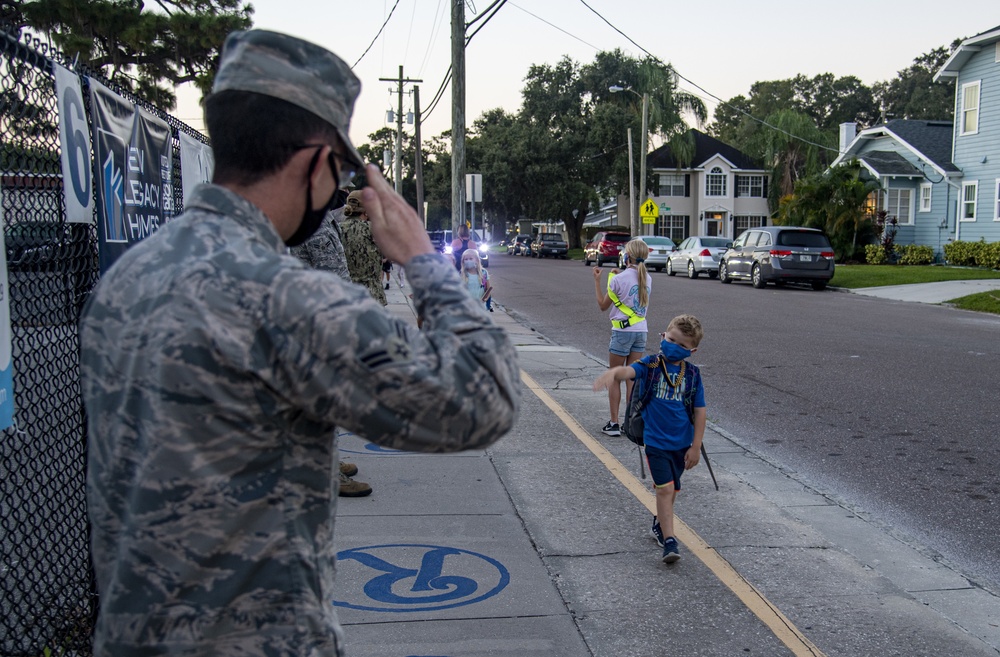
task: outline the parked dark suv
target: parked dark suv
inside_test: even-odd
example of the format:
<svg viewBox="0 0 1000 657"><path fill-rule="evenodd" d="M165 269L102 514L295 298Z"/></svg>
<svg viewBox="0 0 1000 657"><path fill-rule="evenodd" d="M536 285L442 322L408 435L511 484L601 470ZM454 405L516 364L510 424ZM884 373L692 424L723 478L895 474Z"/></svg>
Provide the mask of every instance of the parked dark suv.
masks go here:
<svg viewBox="0 0 1000 657"><path fill-rule="evenodd" d="M584 265L588 267L591 261L596 261L597 265L601 266L607 262L618 263L620 251L631 238L629 233L623 232L608 231L596 233L591 241L584 246Z"/></svg>
<svg viewBox="0 0 1000 657"><path fill-rule="evenodd" d="M814 290L824 290L834 274L834 251L827 237L822 231L812 228L784 226L767 226L744 231L733 243L732 247L724 254L719 265L719 280L725 284L737 280L749 280L755 288L763 289L769 281L779 284L787 282L809 283Z"/></svg>
<svg viewBox="0 0 1000 657"><path fill-rule="evenodd" d="M550 256L559 257L565 259L568 253L568 246L561 234L555 233L540 233L531 244L532 256L541 257Z"/></svg>

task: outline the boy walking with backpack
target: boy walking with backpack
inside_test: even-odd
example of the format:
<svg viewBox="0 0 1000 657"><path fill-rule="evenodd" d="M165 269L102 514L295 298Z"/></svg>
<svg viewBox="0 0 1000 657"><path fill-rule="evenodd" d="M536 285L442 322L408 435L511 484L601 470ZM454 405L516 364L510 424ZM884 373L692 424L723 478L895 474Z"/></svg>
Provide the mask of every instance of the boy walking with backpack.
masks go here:
<svg viewBox="0 0 1000 657"><path fill-rule="evenodd" d="M596 392L624 380L637 380L631 394L643 395L649 385L656 386L643 410L645 453L655 488L657 514L653 519L651 531L662 549L662 561L669 564L678 561L680 554L673 527L673 511L683 472L698 465L706 423L706 411L703 385L698 367L684 360L696 351L703 336L703 330L698 319L691 315L680 315L672 320L661 337L660 354L648 356L629 366L621 366L608 370L595 380L593 388Z"/></svg>

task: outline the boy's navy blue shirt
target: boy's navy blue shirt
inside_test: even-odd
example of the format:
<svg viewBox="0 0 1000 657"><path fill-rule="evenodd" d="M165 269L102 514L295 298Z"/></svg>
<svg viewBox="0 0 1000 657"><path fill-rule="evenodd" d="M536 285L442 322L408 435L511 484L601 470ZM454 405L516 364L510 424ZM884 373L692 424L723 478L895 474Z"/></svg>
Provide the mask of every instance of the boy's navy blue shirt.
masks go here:
<svg viewBox="0 0 1000 657"><path fill-rule="evenodd" d="M657 377L656 388L653 397L642 411L642 415L645 427L643 434L645 445L662 450L673 450L686 449L693 444L694 428L684 404L684 397L690 386L694 385L694 408L705 407L704 390L700 376L694 376L697 367L687 362L683 384L674 388L661 375ZM659 355L649 355L631 365L636 373L634 394L644 394L642 387L650 367L655 366ZM680 363L671 363L667 362L667 372L671 382L675 382L680 372Z"/></svg>

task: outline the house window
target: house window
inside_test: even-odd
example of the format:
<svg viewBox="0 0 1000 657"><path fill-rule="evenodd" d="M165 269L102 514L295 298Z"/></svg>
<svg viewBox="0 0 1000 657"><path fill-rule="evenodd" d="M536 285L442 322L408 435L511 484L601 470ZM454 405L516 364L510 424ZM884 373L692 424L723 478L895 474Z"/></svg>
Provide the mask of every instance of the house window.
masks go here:
<svg viewBox="0 0 1000 657"><path fill-rule="evenodd" d="M685 174L659 174L659 186L658 195L670 197L685 197Z"/></svg>
<svg viewBox="0 0 1000 657"><path fill-rule="evenodd" d="M738 235L747 229L761 227L767 225L767 216L759 215L734 215L734 232Z"/></svg>
<svg viewBox="0 0 1000 657"><path fill-rule="evenodd" d="M742 197L753 197L762 198L764 195L764 177L761 175L736 175L737 191L737 196Z"/></svg>
<svg viewBox="0 0 1000 657"><path fill-rule="evenodd" d="M1000 221L1000 179L995 180L995 212L994 221Z"/></svg>
<svg viewBox="0 0 1000 657"><path fill-rule="evenodd" d="M727 196L726 183L726 176L720 167L714 167L706 177L706 196L712 197L715 196Z"/></svg>
<svg viewBox="0 0 1000 657"><path fill-rule="evenodd" d="M899 224L913 224L912 209L912 189L906 189L890 188L886 193L887 204L886 209L890 217L895 217Z"/></svg>
<svg viewBox="0 0 1000 657"><path fill-rule="evenodd" d="M961 135L978 133L979 106L980 94L980 81L962 85Z"/></svg>
<svg viewBox="0 0 1000 657"><path fill-rule="evenodd" d="M920 186L920 196L919 211L923 213L926 212L930 212L932 203L932 183L922 183Z"/></svg>
<svg viewBox="0 0 1000 657"><path fill-rule="evenodd" d="M662 215L658 218L657 231L658 235L671 238L677 244L679 244L688 237L689 216L675 215Z"/></svg>
<svg viewBox="0 0 1000 657"><path fill-rule="evenodd" d="M963 184L961 212L960 217L962 221L976 221L976 211L978 191L978 182L968 182Z"/></svg>

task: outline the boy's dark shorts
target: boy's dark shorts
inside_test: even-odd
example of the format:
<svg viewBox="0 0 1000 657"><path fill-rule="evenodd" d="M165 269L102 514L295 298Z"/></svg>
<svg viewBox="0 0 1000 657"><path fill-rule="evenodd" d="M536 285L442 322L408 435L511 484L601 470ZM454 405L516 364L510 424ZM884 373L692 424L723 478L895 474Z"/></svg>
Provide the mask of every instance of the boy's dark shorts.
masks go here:
<svg viewBox="0 0 1000 657"><path fill-rule="evenodd" d="M681 487L680 481L685 468L685 458L688 448L676 450L663 450L646 445L645 450L649 470L655 486L659 488L672 482L675 490L679 491Z"/></svg>

